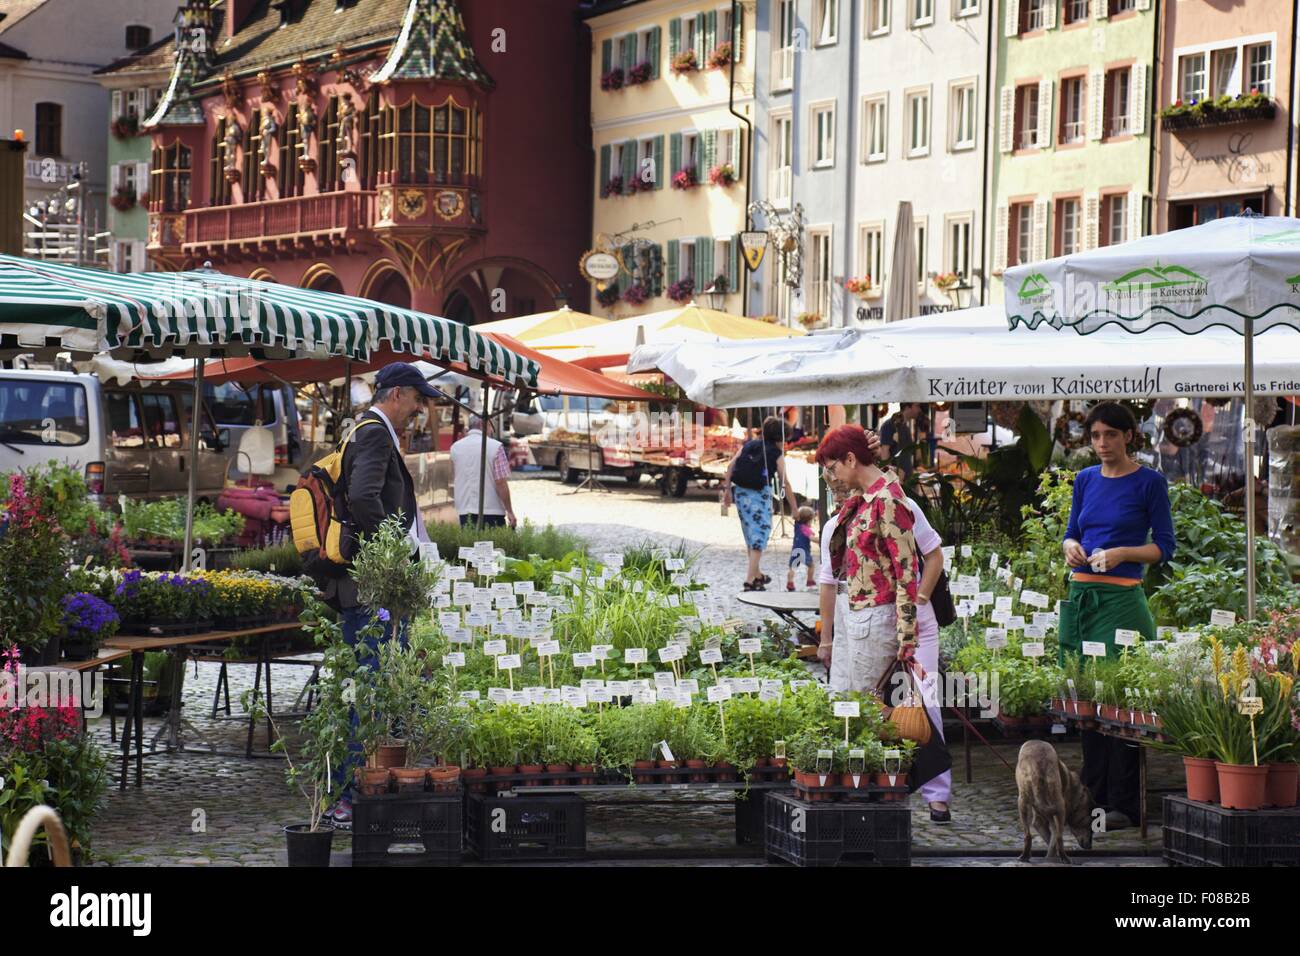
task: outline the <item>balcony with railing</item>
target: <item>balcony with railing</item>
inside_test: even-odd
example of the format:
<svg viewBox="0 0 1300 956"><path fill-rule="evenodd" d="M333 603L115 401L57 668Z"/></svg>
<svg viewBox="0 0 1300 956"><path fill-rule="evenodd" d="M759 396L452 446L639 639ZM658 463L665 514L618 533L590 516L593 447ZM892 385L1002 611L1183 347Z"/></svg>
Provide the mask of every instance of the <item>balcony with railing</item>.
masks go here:
<svg viewBox="0 0 1300 956"><path fill-rule="evenodd" d="M1084 141L1085 131L1085 123L1082 121L1068 121L1061 124L1061 145L1081 143Z"/></svg>
<svg viewBox="0 0 1300 956"><path fill-rule="evenodd" d="M1129 135L1132 130L1129 115L1123 115L1107 117L1104 124L1103 135L1107 138Z"/></svg>
<svg viewBox="0 0 1300 956"><path fill-rule="evenodd" d="M1016 132L1015 141L1015 149L1034 149L1039 148L1038 135L1036 126L1025 129L1021 129Z"/></svg>
<svg viewBox="0 0 1300 956"><path fill-rule="evenodd" d="M271 241L325 242L345 239L370 230L375 218L375 191L346 191L282 199L188 210L185 214L185 252L191 252L201 248L215 249Z"/></svg>

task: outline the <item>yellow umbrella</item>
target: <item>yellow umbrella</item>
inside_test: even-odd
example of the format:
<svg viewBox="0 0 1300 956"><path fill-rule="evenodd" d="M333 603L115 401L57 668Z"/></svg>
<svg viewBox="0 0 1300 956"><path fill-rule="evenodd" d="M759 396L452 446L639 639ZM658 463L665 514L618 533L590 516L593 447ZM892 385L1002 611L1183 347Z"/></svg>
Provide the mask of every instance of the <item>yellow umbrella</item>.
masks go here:
<svg viewBox="0 0 1300 956"><path fill-rule="evenodd" d="M793 335L806 335L802 328L792 328L703 307L692 301L685 306L640 317L653 328L662 329L675 328L689 328L723 339L736 339L784 338Z"/></svg>
<svg viewBox="0 0 1300 956"><path fill-rule="evenodd" d="M559 334L608 324L609 320L573 310L565 306L556 310L514 318L503 319L474 326L474 331L507 334L525 343Z"/></svg>

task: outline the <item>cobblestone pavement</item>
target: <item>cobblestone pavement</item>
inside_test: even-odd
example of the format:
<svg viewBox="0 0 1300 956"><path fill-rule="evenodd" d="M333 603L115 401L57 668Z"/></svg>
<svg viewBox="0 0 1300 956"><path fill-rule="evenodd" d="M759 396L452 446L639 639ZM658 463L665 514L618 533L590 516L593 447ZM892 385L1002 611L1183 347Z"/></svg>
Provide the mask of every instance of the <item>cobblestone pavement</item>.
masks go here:
<svg viewBox="0 0 1300 956"><path fill-rule="evenodd" d="M93 851L101 864L130 866L209 865L271 866L284 864L283 825L303 821L306 803L286 786L282 758L245 759L246 722L209 718L220 665L190 662L184 686L184 714L203 738L213 740L227 756L159 753L146 758L143 789L117 790L118 759L112 766L113 784L93 832ZM571 490L543 477L514 483L518 514L552 522L586 536L598 553L648 538L665 545L682 540L701 551L698 576L722 589L734 589L743 577L744 554L735 517L721 518L714 493L693 488L685 499L662 499L652 484L633 489L610 482L611 493L566 494ZM734 801L730 794L652 794L631 790L588 797L589 865L762 864L762 857L735 847ZM1013 774L978 741L972 749L972 783L966 783L959 727L947 730L954 745L953 823L933 825L919 796L912 796L914 865L1013 866L1021 846ZM1182 774L1176 757L1151 753L1149 763L1153 825L1145 843L1134 828L1102 835L1094 839L1094 854L1075 853L1076 864L1109 866L1160 865L1159 787L1173 789ZM283 665L274 669L275 706L287 709L308 677L311 668ZM232 707L238 717L240 695L251 687L254 668L249 664L229 667ZM92 721L92 730L111 754L121 753L109 741L109 719ZM334 865L349 864L350 837L336 836ZM1079 744L1066 742L1058 746L1068 765L1079 767ZM780 564L768 558L766 570L772 574L784 566L785 541L775 540ZM1014 767L1018 744L998 742L997 750ZM159 729L160 719L145 719L146 741ZM258 726L256 748L266 750L265 724ZM666 532L664 528L689 529L688 537ZM749 609L736 603L732 612L743 617Z"/></svg>

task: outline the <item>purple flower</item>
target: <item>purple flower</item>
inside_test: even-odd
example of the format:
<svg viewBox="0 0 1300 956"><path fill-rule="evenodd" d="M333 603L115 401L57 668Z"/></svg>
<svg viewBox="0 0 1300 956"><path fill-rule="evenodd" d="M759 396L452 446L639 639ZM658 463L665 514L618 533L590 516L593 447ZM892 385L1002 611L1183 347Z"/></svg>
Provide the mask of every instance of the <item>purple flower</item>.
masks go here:
<svg viewBox="0 0 1300 956"><path fill-rule="evenodd" d="M390 614L388 610L382 607L377 610L377 616L380 621L386 623L390 621Z"/></svg>

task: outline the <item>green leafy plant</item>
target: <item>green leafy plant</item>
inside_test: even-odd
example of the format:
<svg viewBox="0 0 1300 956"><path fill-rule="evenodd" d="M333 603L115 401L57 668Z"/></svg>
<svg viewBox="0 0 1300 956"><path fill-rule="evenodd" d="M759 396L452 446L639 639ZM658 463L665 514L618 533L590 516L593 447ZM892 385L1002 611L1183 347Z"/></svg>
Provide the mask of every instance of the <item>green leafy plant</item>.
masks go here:
<svg viewBox="0 0 1300 956"><path fill-rule="evenodd" d="M441 575L441 566L428 566L424 561L412 560L410 543L401 515L395 515L384 520L373 534L363 536L350 573L357 585L359 604L374 609L385 609L392 618L400 621L430 607L432 593Z"/></svg>

